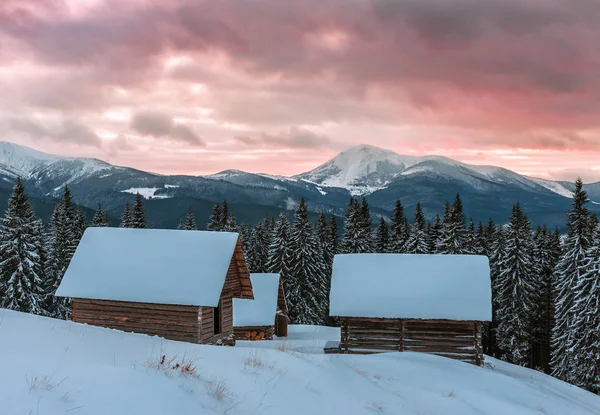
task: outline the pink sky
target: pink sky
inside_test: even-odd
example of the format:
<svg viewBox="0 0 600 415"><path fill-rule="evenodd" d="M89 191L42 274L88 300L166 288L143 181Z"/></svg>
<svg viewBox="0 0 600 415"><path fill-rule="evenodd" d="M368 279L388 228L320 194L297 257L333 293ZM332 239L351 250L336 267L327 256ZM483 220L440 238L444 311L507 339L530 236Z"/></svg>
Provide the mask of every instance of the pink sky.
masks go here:
<svg viewBox="0 0 600 415"><path fill-rule="evenodd" d="M600 180L600 4L595 0L334 0L1 0L0 5L0 129L3 139L57 154L97 157L114 163L162 173L205 174L229 168L289 175L309 170L343 150L362 142L411 155L440 154L469 163L500 165L527 175L570 180L581 174L585 182Z"/></svg>

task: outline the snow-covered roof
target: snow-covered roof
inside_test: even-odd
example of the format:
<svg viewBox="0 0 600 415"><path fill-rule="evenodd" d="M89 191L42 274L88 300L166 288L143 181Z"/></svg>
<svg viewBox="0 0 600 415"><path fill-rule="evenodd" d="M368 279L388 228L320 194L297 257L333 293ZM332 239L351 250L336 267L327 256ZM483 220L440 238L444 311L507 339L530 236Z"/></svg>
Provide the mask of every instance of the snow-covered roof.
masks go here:
<svg viewBox="0 0 600 415"><path fill-rule="evenodd" d="M488 257L471 255L422 255L400 254L349 254L336 255L334 261L330 297L330 316L386 318L436 319L491 321L491 287Z"/></svg>
<svg viewBox="0 0 600 415"><path fill-rule="evenodd" d="M280 275L275 273L254 273L250 275L254 296L254 300L244 299L233 299L233 326L237 327L273 325L275 320L277 309Z"/></svg>
<svg viewBox="0 0 600 415"><path fill-rule="evenodd" d="M217 307L238 238L238 233L197 231L117 228L98 228L86 229L57 291L56 296L164 304L172 304Z"/></svg>

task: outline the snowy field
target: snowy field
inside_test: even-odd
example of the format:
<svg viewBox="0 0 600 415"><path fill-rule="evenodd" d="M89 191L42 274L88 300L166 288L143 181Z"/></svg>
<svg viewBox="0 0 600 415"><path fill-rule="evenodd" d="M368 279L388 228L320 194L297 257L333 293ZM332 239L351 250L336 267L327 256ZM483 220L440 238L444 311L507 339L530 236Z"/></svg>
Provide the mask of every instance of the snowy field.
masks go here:
<svg viewBox="0 0 600 415"><path fill-rule="evenodd" d="M269 342L241 342L235 347L200 346L55 320L0 309L0 353L3 359L0 375L0 413L8 415L39 415L72 414L80 415L131 414L232 414L419 414L538 414L600 414L600 397L536 372L488 358L488 367L479 367L439 357L413 353L395 353L367 356L333 355L316 354L326 341L337 339L337 329L291 325L289 339ZM191 370L171 367L193 361Z"/></svg>

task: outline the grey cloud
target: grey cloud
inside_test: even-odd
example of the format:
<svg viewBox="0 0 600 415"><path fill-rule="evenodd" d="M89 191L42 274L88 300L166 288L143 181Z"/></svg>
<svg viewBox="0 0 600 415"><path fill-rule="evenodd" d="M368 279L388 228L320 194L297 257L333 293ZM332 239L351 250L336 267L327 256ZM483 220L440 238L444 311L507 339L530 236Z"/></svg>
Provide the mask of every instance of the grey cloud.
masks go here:
<svg viewBox="0 0 600 415"><path fill-rule="evenodd" d="M331 139L327 136L318 134L304 128L292 127L287 134L272 134L260 133L257 137L241 136L234 137L235 140L244 144L251 146L268 146L275 147L312 149L325 148L329 148L333 143Z"/></svg>
<svg viewBox="0 0 600 415"><path fill-rule="evenodd" d="M59 121L53 121L45 123L38 120L26 117L14 117L9 120L9 125L12 130L25 134L36 139L43 139L47 138L59 142L69 142L77 144L98 147L102 146L102 141L95 132L78 120L66 118Z"/></svg>
<svg viewBox="0 0 600 415"><path fill-rule="evenodd" d="M200 146L205 145L202 139L191 129L184 125L174 123L171 116L162 112L152 111L141 111L134 114L131 120L130 127L134 130L142 135L156 137L154 138L167 137L190 144Z"/></svg>

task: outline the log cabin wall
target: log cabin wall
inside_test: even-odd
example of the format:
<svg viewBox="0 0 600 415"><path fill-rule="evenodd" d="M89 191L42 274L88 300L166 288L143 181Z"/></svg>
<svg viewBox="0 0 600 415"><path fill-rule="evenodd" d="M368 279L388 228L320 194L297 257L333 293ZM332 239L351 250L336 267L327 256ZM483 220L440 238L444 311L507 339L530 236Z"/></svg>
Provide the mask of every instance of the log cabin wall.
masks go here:
<svg viewBox="0 0 600 415"><path fill-rule="evenodd" d="M205 344L214 344L221 340L233 335L233 311L232 298L227 296L221 298L221 332L217 334L214 333L214 322L213 318L215 309L212 307L201 307L201 314L200 341L198 342Z"/></svg>
<svg viewBox="0 0 600 415"><path fill-rule="evenodd" d="M143 334L160 336L167 339L198 343L199 311L199 306L187 306L100 300L81 299L73 298L71 319L75 322Z"/></svg>
<svg viewBox="0 0 600 415"><path fill-rule="evenodd" d="M373 353L391 351L409 351L430 353L479 365L483 363L483 356L481 340L481 323L473 321L381 319L371 318L342 318L340 353Z"/></svg>
<svg viewBox="0 0 600 415"><path fill-rule="evenodd" d="M234 327L234 335L236 340L248 340L247 333L256 333L257 335L264 332L264 336L263 340L273 340L274 333L275 329L274 326L247 326L243 327Z"/></svg>

